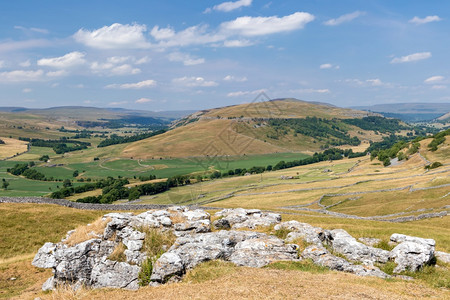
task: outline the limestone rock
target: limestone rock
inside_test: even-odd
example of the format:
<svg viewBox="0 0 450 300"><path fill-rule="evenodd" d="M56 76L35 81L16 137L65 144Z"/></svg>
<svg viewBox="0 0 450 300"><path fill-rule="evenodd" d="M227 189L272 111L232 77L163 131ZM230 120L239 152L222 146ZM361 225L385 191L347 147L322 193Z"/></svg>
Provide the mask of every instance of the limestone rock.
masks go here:
<svg viewBox="0 0 450 300"><path fill-rule="evenodd" d="M322 242L328 242L330 238L330 232L319 227L314 227L309 224L305 223L301 223L297 221L288 221L275 225L274 229L279 230L283 228L292 231L287 236L286 241L291 242L299 238L304 240L309 243L312 243L318 245L322 245Z"/></svg>
<svg viewBox="0 0 450 300"><path fill-rule="evenodd" d="M54 282L54 278L53 276L49 278L44 282L44 284L42 286L42 291L49 291L54 289L55 287Z"/></svg>
<svg viewBox="0 0 450 300"><path fill-rule="evenodd" d="M342 258L334 256L328 252L325 248L321 246L312 245L303 250L302 257L311 259L315 264L326 267L332 270L341 271L345 272L352 273L359 276L373 276L383 278L388 278L388 275L372 265L355 265Z"/></svg>
<svg viewBox="0 0 450 300"><path fill-rule="evenodd" d="M140 269L140 267L123 262L117 262L105 259L98 264L94 265L91 275L91 281L90 283L93 288L100 288L104 287L117 288L121 288L135 290L139 288L138 281L138 276Z"/></svg>
<svg viewBox="0 0 450 300"><path fill-rule="evenodd" d="M285 245L283 241L275 237L261 233L245 231L225 231L223 230L218 232L204 233L187 236L179 237L171 248L158 259L154 265L151 280L156 282L163 283L174 276L180 277L188 270L203 262L216 259L231 261L237 265L256 267L261 267L275 260L293 260L298 258L297 249L295 245Z"/></svg>
<svg viewBox="0 0 450 300"><path fill-rule="evenodd" d="M56 266L56 261L54 256L54 252L56 248L56 244L51 243L47 242L39 249L32 262L32 265L41 268L52 268Z"/></svg>
<svg viewBox="0 0 450 300"><path fill-rule="evenodd" d="M363 262L363 261L374 262L386 263L389 259L389 251L384 250L365 245L359 242L353 237L344 230L342 229L336 229L331 231L330 230L331 238L331 245L334 251L344 255L348 259Z"/></svg>
<svg viewBox="0 0 450 300"><path fill-rule="evenodd" d="M442 251L436 251L435 254L436 257L440 260L445 263L450 263L450 253L440 252Z"/></svg>
<svg viewBox="0 0 450 300"><path fill-rule="evenodd" d="M358 240L366 245L373 247L374 246L381 242L381 239L376 238L364 237L360 237L362 238L358 238Z"/></svg>
<svg viewBox="0 0 450 300"><path fill-rule="evenodd" d="M259 226L269 226L281 222L281 214L263 212L258 209L248 209L238 208L236 209L225 209L216 213L215 215L221 217L227 221L233 229L245 228L254 229Z"/></svg>
<svg viewBox="0 0 450 300"><path fill-rule="evenodd" d="M391 235L390 240L391 242L398 243L405 242L405 241L418 243L427 245L431 247L435 247L436 243L435 240L431 239L426 239L418 237L411 236L395 233Z"/></svg>
<svg viewBox="0 0 450 300"><path fill-rule="evenodd" d="M399 273L406 270L415 271L419 270L423 266L430 263L434 256L434 247L424 243L419 243L411 241L405 241L398 245L391 251L390 256L398 266L394 270L395 273Z"/></svg>

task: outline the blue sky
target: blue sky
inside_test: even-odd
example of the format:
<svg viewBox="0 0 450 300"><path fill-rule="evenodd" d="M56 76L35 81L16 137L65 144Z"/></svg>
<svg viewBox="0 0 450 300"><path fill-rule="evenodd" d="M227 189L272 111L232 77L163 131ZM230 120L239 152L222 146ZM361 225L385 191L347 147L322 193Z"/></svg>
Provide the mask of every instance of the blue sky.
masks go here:
<svg viewBox="0 0 450 300"><path fill-rule="evenodd" d="M44 107L70 105L159 110L201 109L250 102L263 90L270 98L291 97L311 101L321 101L344 107L399 102L450 102L450 1L422 1L320 0L274 1L262 0L210 1L90 1L22 0L24 1L0 1L0 106Z"/></svg>

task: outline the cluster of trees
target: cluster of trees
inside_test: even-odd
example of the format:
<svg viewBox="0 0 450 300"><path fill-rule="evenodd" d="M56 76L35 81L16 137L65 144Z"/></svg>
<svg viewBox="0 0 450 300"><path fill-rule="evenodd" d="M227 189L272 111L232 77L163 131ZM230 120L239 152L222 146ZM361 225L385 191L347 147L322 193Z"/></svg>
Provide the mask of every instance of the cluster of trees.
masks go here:
<svg viewBox="0 0 450 300"><path fill-rule="evenodd" d="M148 175L142 175L138 177L140 181L147 181L156 179L156 175L151 175L152 174Z"/></svg>
<svg viewBox="0 0 450 300"><path fill-rule="evenodd" d="M406 129L410 129L410 128L400 124L401 121L397 119L388 119L383 117L375 116L369 116L367 117L350 119L346 119L342 120L344 123L356 126L364 130L368 130L377 131L381 133L394 133L398 131Z"/></svg>
<svg viewBox="0 0 450 300"><path fill-rule="evenodd" d="M7 189L10 184L4 177L2 180L2 187L4 190L8 190Z"/></svg>
<svg viewBox="0 0 450 300"><path fill-rule="evenodd" d="M0 139L0 144L5 144L5 142L4 141Z"/></svg>
<svg viewBox="0 0 450 300"><path fill-rule="evenodd" d="M335 119L325 119L314 117L305 117L307 118L289 119L269 119L268 124L275 129L276 134L268 134L268 137L278 139L278 136L286 135L290 130L294 130L295 134L293 135L300 134L320 139L326 139L328 145L337 146L346 144L358 146L361 142L358 137L352 137L347 133L347 129L343 125L341 120Z"/></svg>
<svg viewBox="0 0 450 300"><path fill-rule="evenodd" d="M428 148L429 146L430 151L435 151L439 148L437 147L444 142L447 135L450 135L450 129L446 129L448 130L442 131L434 135L433 140L429 143Z"/></svg>
<svg viewBox="0 0 450 300"><path fill-rule="evenodd" d="M33 168L30 168L34 166L34 162L30 162L29 164L25 163L26 164L17 164L12 168L8 168L7 171L13 175L18 176L22 175L23 176L29 179L36 180L46 181L51 179L47 179L45 175Z"/></svg>
<svg viewBox="0 0 450 300"><path fill-rule="evenodd" d="M161 134L167 131L165 130L159 130L157 131L144 133L131 136L119 136L115 134L113 134L108 138L99 143L98 147L104 147L117 144L120 144L133 142L141 140Z"/></svg>
<svg viewBox="0 0 450 300"><path fill-rule="evenodd" d="M19 140L30 142L30 145L38 147L49 147L54 150L56 154L62 154L68 152L86 149L88 147L92 144L85 142L71 140L66 137L63 137L58 140L48 140L33 138L29 138L19 137Z"/></svg>

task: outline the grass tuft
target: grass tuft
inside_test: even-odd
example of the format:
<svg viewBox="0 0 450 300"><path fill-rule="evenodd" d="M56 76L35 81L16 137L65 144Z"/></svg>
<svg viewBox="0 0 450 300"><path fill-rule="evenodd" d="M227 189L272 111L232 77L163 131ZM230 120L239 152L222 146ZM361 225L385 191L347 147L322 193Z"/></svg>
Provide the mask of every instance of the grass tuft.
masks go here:
<svg viewBox="0 0 450 300"><path fill-rule="evenodd" d="M176 236L170 231L166 231L164 232L159 229L146 227L147 226L142 226L138 228L138 231L143 232L146 234L144 241L143 248L149 258L154 259L152 258L158 257L165 252L172 246L176 239Z"/></svg>
<svg viewBox="0 0 450 300"><path fill-rule="evenodd" d="M213 260L201 264L197 266L193 269L187 272L187 273L184 277L183 282L194 283L201 283L206 281L213 280L232 273L237 271L238 267L232 263L219 260Z"/></svg>
<svg viewBox="0 0 450 300"><path fill-rule="evenodd" d="M392 245L387 242L389 241L383 240L382 240L373 246L376 248L379 248L385 250L390 251L395 248L395 245Z"/></svg>
<svg viewBox="0 0 450 300"><path fill-rule="evenodd" d="M114 249L113 251L108 257L109 260L120 262L126 262L126 256L124 252L127 248L121 241Z"/></svg>
<svg viewBox="0 0 450 300"><path fill-rule="evenodd" d="M107 223L110 221L110 217L105 220L100 218L88 225L82 225L76 228L74 233L72 233L68 239L64 243L70 246L74 246L74 245L88 240L96 237L96 235L101 235L106 227Z"/></svg>
<svg viewBox="0 0 450 300"><path fill-rule="evenodd" d="M281 261L270 264L265 268L267 268L281 270L292 270L305 272L316 273L325 273L330 271L328 268L314 264L311 259L303 259L305 260L297 261Z"/></svg>

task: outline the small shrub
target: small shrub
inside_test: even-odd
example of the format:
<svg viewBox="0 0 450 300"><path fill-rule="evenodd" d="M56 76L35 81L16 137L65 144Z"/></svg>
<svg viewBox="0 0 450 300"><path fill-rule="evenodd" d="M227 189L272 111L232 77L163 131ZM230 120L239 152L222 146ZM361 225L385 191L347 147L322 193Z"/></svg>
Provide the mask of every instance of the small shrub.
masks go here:
<svg viewBox="0 0 450 300"><path fill-rule="evenodd" d="M146 253L149 258L153 258L158 257L166 251L176 240L176 236L170 231L163 232L159 229L151 228L143 226L137 229L146 234L144 241L143 249Z"/></svg>
<svg viewBox="0 0 450 300"><path fill-rule="evenodd" d="M145 286L149 285L152 272L153 268L153 263L152 259L148 258L141 264L141 269L138 275L138 282L140 286Z"/></svg>
<svg viewBox="0 0 450 300"><path fill-rule="evenodd" d="M373 247L378 248L385 250L390 251L395 247L394 245L390 245L386 240L382 240Z"/></svg>
<svg viewBox="0 0 450 300"><path fill-rule="evenodd" d="M388 261L387 263L383 264L377 264L380 270L389 275L393 275L393 271L397 265L396 263L392 261Z"/></svg>
<svg viewBox="0 0 450 300"><path fill-rule="evenodd" d="M285 240L287 236L291 231L288 229L283 227L275 231L274 235L279 238Z"/></svg>
<svg viewBox="0 0 450 300"><path fill-rule="evenodd" d="M444 165L440 162L434 162L430 165L424 166L426 167L424 168L428 170L437 168L442 166Z"/></svg>

